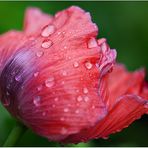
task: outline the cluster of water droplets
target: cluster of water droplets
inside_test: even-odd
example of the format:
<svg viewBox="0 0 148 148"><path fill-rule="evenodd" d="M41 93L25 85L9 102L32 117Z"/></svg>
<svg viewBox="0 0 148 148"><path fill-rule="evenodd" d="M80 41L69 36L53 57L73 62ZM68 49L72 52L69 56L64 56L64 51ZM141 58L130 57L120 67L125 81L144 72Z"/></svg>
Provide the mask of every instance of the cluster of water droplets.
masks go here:
<svg viewBox="0 0 148 148"><path fill-rule="evenodd" d="M49 37L54 33L56 29L54 25L48 25L44 27L41 33L41 36L46 39L42 42L41 47L45 49L46 49L50 48L53 44L53 42L47 37ZM76 97L76 101L80 103L81 101L88 102L90 98L86 95L90 92L89 91L85 86L82 91L84 95L80 95ZM48 88L50 88L54 86L55 84L55 78L52 76L51 76L45 80L44 86ZM95 38L90 38L87 43L87 45L89 49L98 47L98 44ZM86 61L84 64L85 68L89 70L91 70L93 68L93 64L89 61ZM41 97L40 96L36 96L33 101L35 105L35 106L39 106L41 99ZM36 53L37 58L38 57L42 57L44 55L44 51L41 50ZM75 68L79 68L80 64L79 61L75 61L73 64L74 69ZM43 85L40 85L36 87L37 91L41 91L43 89ZM63 76L67 76L68 75L67 71L64 71L63 69L62 74ZM64 108L63 111L64 112L66 113L69 112L69 108ZM58 35L63 35L66 33L64 32L57 32ZM34 73L34 77L37 77L39 74L39 72L35 72L37 73ZM77 115L80 112L79 109L76 109L75 112ZM57 96L54 100L55 102L59 101L59 98ZM64 45L63 50L67 49L67 46L65 46ZM65 129L62 129L63 134L65 131ZM52 106L54 109L55 105L55 104L53 104ZM65 120L64 117L60 119L63 120ZM63 84L66 82L62 81L62 85ZM94 106L91 108L95 108ZM71 57L68 58L71 59ZM43 113L44 115L46 114L44 113Z"/></svg>
<svg viewBox="0 0 148 148"><path fill-rule="evenodd" d="M51 47L53 44L53 42L49 39L47 38L50 37L55 31L56 30L54 25L48 25L46 26L42 29L41 35L44 39L41 45L41 46L43 49L47 49ZM37 58L38 57L42 57L44 55L44 51L42 50L38 51L36 53Z"/></svg>

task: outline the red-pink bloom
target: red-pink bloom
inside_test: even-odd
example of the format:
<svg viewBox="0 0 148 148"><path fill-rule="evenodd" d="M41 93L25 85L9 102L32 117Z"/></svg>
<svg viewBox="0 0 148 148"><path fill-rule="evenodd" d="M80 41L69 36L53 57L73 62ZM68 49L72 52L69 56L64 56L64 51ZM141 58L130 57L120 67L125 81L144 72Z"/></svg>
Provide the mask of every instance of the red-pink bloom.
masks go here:
<svg viewBox="0 0 148 148"><path fill-rule="evenodd" d="M96 40L98 30L96 25L92 23L90 15L77 7L71 7L56 14L55 17L44 14L39 10L35 8L29 8L26 13L23 32L11 31L0 36L0 93L1 101L10 113L38 134L48 138L50 140L67 142L73 142L75 143L88 140L97 137L105 137L112 133L122 129L148 111L147 102L148 93L147 84L144 84L144 73L142 70L132 73L128 73L123 66L116 65L111 74L111 72L116 56L116 51L110 49L104 38L102 39Z"/></svg>

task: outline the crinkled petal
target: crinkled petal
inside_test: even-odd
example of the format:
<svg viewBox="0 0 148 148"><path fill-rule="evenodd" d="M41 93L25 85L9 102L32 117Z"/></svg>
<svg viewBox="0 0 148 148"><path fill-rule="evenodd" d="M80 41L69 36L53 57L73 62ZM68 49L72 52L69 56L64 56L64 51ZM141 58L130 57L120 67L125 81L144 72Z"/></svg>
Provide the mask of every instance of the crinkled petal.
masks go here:
<svg viewBox="0 0 148 148"><path fill-rule="evenodd" d="M111 109L116 101L117 98L123 95L127 94L131 94L140 95L140 93L142 89L142 85L144 81L145 71L142 69L138 70L134 72L128 72L124 66L120 64L116 64L113 69L112 73L109 74L107 82L107 86L109 90L109 98L106 99L106 102L109 108L110 109Z"/></svg>
<svg viewBox="0 0 148 148"><path fill-rule="evenodd" d="M42 30L44 26L52 22L52 16L46 14L41 12L41 10L37 8L28 8L26 11L25 15L24 26L24 30L26 34L31 36L35 36L39 35L41 30Z"/></svg>
<svg viewBox="0 0 148 148"><path fill-rule="evenodd" d="M69 142L76 143L82 141L86 141L90 139L97 138L107 138L110 134L121 131L122 129L127 127L128 126L134 121L137 119L138 119L148 110L148 106L147 105L148 101L143 99L142 98L135 95L126 95L117 99L115 104L106 117L101 121L94 127L87 130L81 132L81 133L70 136L62 142Z"/></svg>

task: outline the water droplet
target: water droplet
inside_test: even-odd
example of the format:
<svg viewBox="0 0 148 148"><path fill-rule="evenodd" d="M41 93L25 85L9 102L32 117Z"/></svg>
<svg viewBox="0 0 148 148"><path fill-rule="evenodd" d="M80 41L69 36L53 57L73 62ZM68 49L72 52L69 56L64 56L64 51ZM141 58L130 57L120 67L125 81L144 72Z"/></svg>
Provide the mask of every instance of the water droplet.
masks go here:
<svg viewBox="0 0 148 148"><path fill-rule="evenodd" d="M64 31L61 33L65 34L67 32Z"/></svg>
<svg viewBox="0 0 148 148"><path fill-rule="evenodd" d="M76 89L77 94L79 91L79 89Z"/></svg>
<svg viewBox="0 0 148 148"><path fill-rule="evenodd" d="M89 97L87 96L85 96L84 99L85 102L88 102L89 101Z"/></svg>
<svg viewBox="0 0 148 148"><path fill-rule="evenodd" d="M61 117L60 120L63 121L66 119L63 117Z"/></svg>
<svg viewBox="0 0 148 148"><path fill-rule="evenodd" d="M41 97L39 96L35 96L33 102L35 106L39 106L40 105Z"/></svg>
<svg viewBox="0 0 148 148"><path fill-rule="evenodd" d="M86 61L85 66L87 69L91 69L93 65L89 62L87 62Z"/></svg>
<svg viewBox="0 0 148 148"><path fill-rule="evenodd" d="M11 85L9 84L11 83L9 83L6 88L9 90Z"/></svg>
<svg viewBox="0 0 148 148"><path fill-rule="evenodd" d="M36 39L32 36L30 36L29 39L30 40L32 41Z"/></svg>
<svg viewBox="0 0 148 148"><path fill-rule="evenodd" d="M82 101L84 99L80 96L78 96L77 99L78 102Z"/></svg>
<svg viewBox="0 0 148 148"><path fill-rule="evenodd" d="M36 77L39 75L39 72L36 72L33 74L35 78Z"/></svg>
<svg viewBox="0 0 148 148"><path fill-rule="evenodd" d="M43 87L42 85L39 85L37 88L38 91L41 91Z"/></svg>
<svg viewBox="0 0 148 148"><path fill-rule="evenodd" d="M7 91L6 94L8 96L11 94Z"/></svg>
<svg viewBox="0 0 148 148"><path fill-rule="evenodd" d="M98 44L95 38L91 38L88 42L88 48L94 48L98 46Z"/></svg>
<svg viewBox="0 0 148 148"><path fill-rule="evenodd" d="M144 105L144 107L148 109L148 100Z"/></svg>
<svg viewBox="0 0 148 148"><path fill-rule="evenodd" d="M64 112L69 112L69 109L68 108L64 108Z"/></svg>
<svg viewBox="0 0 148 148"><path fill-rule="evenodd" d="M47 37L55 32L55 26L51 25L46 26L44 29L43 29L41 34L43 37Z"/></svg>
<svg viewBox="0 0 148 148"><path fill-rule="evenodd" d="M21 75L17 75L16 77L15 75L15 79L16 81L20 81L22 78L22 76Z"/></svg>
<svg viewBox="0 0 148 148"><path fill-rule="evenodd" d="M44 117L47 113L48 112L43 112L42 114Z"/></svg>
<svg viewBox="0 0 148 148"><path fill-rule="evenodd" d="M62 34L60 33L62 32L57 32L58 35Z"/></svg>
<svg viewBox="0 0 148 148"><path fill-rule="evenodd" d="M93 104L92 109L95 109L95 106Z"/></svg>
<svg viewBox="0 0 148 148"><path fill-rule="evenodd" d="M61 84L65 84L64 80L63 82L62 80Z"/></svg>
<svg viewBox="0 0 148 148"><path fill-rule="evenodd" d="M64 70L62 73L63 76L66 76L67 74L66 70L65 72Z"/></svg>
<svg viewBox="0 0 148 148"><path fill-rule="evenodd" d="M54 109L56 105L54 104L52 104L52 106Z"/></svg>
<svg viewBox="0 0 148 148"><path fill-rule="evenodd" d="M60 99L56 97L56 98L53 99L55 100L56 102Z"/></svg>
<svg viewBox="0 0 148 148"><path fill-rule="evenodd" d="M50 47L51 47L52 43L52 41L50 40L46 40L48 41L44 41L41 46L41 47L46 49Z"/></svg>
<svg viewBox="0 0 148 148"><path fill-rule="evenodd" d="M21 108L21 106L19 104L18 107L19 111Z"/></svg>
<svg viewBox="0 0 148 148"><path fill-rule="evenodd" d="M76 69L79 65L79 63L78 62L74 62L74 64L73 64Z"/></svg>
<svg viewBox="0 0 148 148"><path fill-rule="evenodd" d="M64 126L61 130L61 134L66 134L67 132L67 130Z"/></svg>
<svg viewBox="0 0 148 148"><path fill-rule="evenodd" d="M70 60L71 58L69 55L68 59Z"/></svg>
<svg viewBox="0 0 148 148"><path fill-rule="evenodd" d="M38 51L36 54L37 57L39 57L43 56L44 52L42 51Z"/></svg>
<svg viewBox="0 0 148 148"><path fill-rule="evenodd" d="M95 64L98 69L100 67L98 63Z"/></svg>
<svg viewBox="0 0 148 148"><path fill-rule="evenodd" d="M75 113L78 114L79 112L79 110L76 110Z"/></svg>
<svg viewBox="0 0 148 148"><path fill-rule="evenodd" d="M4 106L9 106L10 104L10 99L8 98L4 98L3 100L2 98L2 102Z"/></svg>
<svg viewBox="0 0 148 148"><path fill-rule="evenodd" d="M87 88L83 88L83 93L86 94L88 93L88 89Z"/></svg>
<svg viewBox="0 0 148 148"><path fill-rule="evenodd" d="M50 88L51 87L55 84L54 79L54 77L49 77L45 82L45 86Z"/></svg>
<svg viewBox="0 0 148 148"><path fill-rule="evenodd" d="M64 45L64 49L67 49L69 47L65 46Z"/></svg>
<svg viewBox="0 0 148 148"><path fill-rule="evenodd" d="M101 138L103 138L103 139L107 140L109 137L105 136Z"/></svg>

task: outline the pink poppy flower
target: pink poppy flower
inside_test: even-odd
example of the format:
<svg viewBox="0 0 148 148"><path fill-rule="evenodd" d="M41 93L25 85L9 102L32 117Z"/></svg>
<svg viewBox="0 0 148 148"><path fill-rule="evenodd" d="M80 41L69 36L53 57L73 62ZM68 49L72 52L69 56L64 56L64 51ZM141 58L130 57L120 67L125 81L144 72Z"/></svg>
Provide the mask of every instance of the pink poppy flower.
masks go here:
<svg viewBox="0 0 148 148"><path fill-rule="evenodd" d="M39 135L46 137L50 140L76 143L94 138L105 137L114 132L121 130L148 111L147 102L148 93L147 84L144 84L144 71L139 71L132 73L128 73L123 66L116 65L112 73L111 72L116 56L116 51L110 49L104 38L96 40L98 29L96 25L92 23L90 15L77 7L71 7L63 11L57 13L55 17L44 14L37 8L29 8L26 12L24 26L24 31L10 31L0 36L0 98L2 103L12 115L29 127Z"/></svg>

